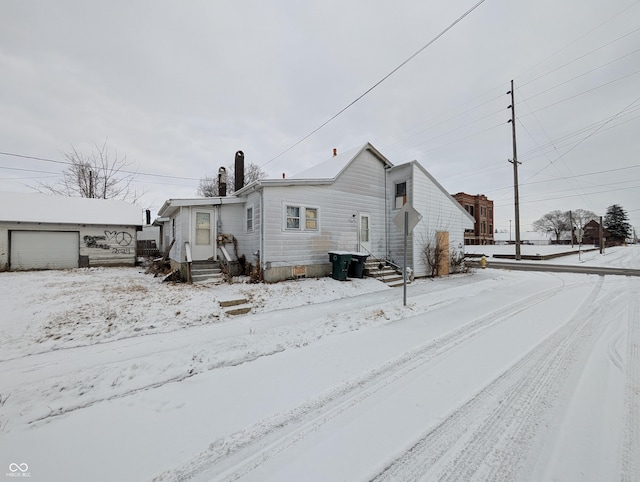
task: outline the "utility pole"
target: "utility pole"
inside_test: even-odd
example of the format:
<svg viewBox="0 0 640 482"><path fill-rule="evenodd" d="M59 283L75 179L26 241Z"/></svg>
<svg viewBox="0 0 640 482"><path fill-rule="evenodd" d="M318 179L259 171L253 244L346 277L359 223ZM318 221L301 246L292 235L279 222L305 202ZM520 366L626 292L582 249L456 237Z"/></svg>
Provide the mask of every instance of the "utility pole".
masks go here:
<svg viewBox="0 0 640 482"><path fill-rule="evenodd" d="M511 90L506 93L511 95L511 105L507 108L511 108L511 118L508 122L512 123L512 136L513 160L508 161L513 164L514 174L514 196L515 218L515 260L521 260L520 231L519 204L518 175L518 166L516 140L515 113L514 86L512 79L511 82Z"/></svg>
<svg viewBox="0 0 640 482"><path fill-rule="evenodd" d="M574 230L572 216L572 212L570 209L569 214L570 228L571 244L572 250L574 246L573 235L574 237Z"/></svg>

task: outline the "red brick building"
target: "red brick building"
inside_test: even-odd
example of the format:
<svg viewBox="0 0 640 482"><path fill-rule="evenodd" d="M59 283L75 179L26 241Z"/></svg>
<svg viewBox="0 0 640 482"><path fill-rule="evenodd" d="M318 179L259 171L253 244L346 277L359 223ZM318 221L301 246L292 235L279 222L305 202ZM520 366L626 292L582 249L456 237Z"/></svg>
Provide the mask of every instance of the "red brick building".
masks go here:
<svg viewBox="0 0 640 482"><path fill-rule="evenodd" d="M481 194L475 195L471 195L461 192L451 196L455 199L462 205L467 212L475 218L475 228L465 230L464 237L465 245L477 245L494 244L494 216L493 201L489 200L486 196Z"/></svg>

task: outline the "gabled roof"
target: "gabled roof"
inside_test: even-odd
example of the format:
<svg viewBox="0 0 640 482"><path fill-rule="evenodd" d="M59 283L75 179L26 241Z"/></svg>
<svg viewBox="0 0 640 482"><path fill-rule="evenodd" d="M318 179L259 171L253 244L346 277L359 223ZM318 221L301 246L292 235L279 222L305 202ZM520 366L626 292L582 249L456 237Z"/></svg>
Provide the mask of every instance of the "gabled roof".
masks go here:
<svg viewBox="0 0 640 482"><path fill-rule="evenodd" d="M368 142L361 146L344 152L295 175L289 178L283 179L264 179L256 181L235 192L234 195L240 196L253 189L258 189L267 186L312 185L325 184L330 184L336 180L359 155L366 150L370 152L377 158L387 167L391 167L394 165L373 146Z"/></svg>
<svg viewBox="0 0 640 482"><path fill-rule="evenodd" d="M235 204L244 202L244 200L237 198L233 195L228 197L208 197L186 198L167 199L158 211L158 217L164 217L169 216L179 208L189 206L212 206L226 204Z"/></svg>
<svg viewBox="0 0 640 482"><path fill-rule="evenodd" d="M48 195L37 193L26 193L0 192L0 222L19 222L73 224L114 225L143 226L143 211L140 207L123 201Z"/></svg>
<svg viewBox="0 0 640 482"><path fill-rule="evenodd" d="M293 176L294 179L331 179L335 180L363 151L368 150L374 154L386 167L392 167L393 165L390 161L368 142L363 145L349 150L337 155Z"/></svg>
<svg viewBox="0 0 640 482"><path fill-rule="evenodd" d="M449 198L452 203L475 225L475 218L468 213L460 203L456 200L451 195L430 173L416 160L403 164L397 165L392 169L399 169L404 168L407 166L413 166L418 168L445 196Z"/></svg>

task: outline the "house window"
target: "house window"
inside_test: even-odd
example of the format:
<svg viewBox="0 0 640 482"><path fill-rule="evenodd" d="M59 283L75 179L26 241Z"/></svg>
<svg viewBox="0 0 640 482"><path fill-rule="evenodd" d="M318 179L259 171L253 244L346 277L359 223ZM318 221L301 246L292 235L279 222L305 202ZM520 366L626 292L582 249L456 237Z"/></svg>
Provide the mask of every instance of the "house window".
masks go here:
<svg viewBox="0 0 640 482"><path fill-rule="evenodd" d="M253 207L248 207L246 211L246 222L247 232L252 232L253 230Z"/></svg>
<svg viewBox="0 0 640 482"><path fill-rule="evenodd" d="M211 242L211 213L197 212L196 215L196 245L209 245Z"/></svg>
<svg viewBox="0 0 640 482"><path fill-rule="evenodd" d="M480 215L484 217L485 215L486 217L486 208L483 206L481 206L480 209Z"/></svg>
<svg viewBox="0 0 640 482"><path fill-rule="evenodd" d="M318 230L318 224L317 209L315 208L305 208L305 230Z"/></svg>
<svg viewBox="0 0 640 482"><path fill-rule="evenodd" d="M475 216L474 211L474 206L472 205L467 205L468 209L467 210L471 216Z"/></svg>
<svg viewBox="0 0 640 482"><path fill-rule="evenodd" d="M171 227L172 234L172 238L175 239L176 231L175 222L175 218L172 218Z"/></svg>
<svg viewBox="0 0 640 482"><path fill-rule="evenodd" d="M286 229L300 229L300 207L294 206L286 206Z"/></svg>
<svg viewBox="0 0 640 482"><path fill-rule="evenodd" d="M395 208L397 209L402 208L403 205L406 204L406 181L404 182L396 184L395 203Z"/></svg>
<svg viewBox="0 0 640 482"><path fill-rule="evenodd" d="M319 210L315 207L311 207L286 205L285 210L285 230L312 231L317 231L319 228Z"/></svg>

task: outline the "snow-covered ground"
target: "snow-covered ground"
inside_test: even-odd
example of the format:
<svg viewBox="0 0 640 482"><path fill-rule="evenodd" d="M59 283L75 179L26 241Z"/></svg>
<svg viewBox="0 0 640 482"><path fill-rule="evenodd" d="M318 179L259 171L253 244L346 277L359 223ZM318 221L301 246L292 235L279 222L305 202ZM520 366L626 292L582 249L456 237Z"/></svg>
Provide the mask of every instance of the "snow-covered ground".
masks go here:
<svg viewBox="0 0 640 482"><path fill-rule="evenodd" d="M433 280L418 280L409 287L407 307L402 304L402 288L392 289L373 279L338 281L324 279L279 283L205 286L164 283L139 269L114 268L0 274L0 466L8 478L29 475L32 480L271 480L284 481L317 480L640 480L640 277L487 270ZM640 269L640 246L556 258L556 264L583 263ZM218 302L243 297L252 303L252 314L233 317Z"/></svg>

